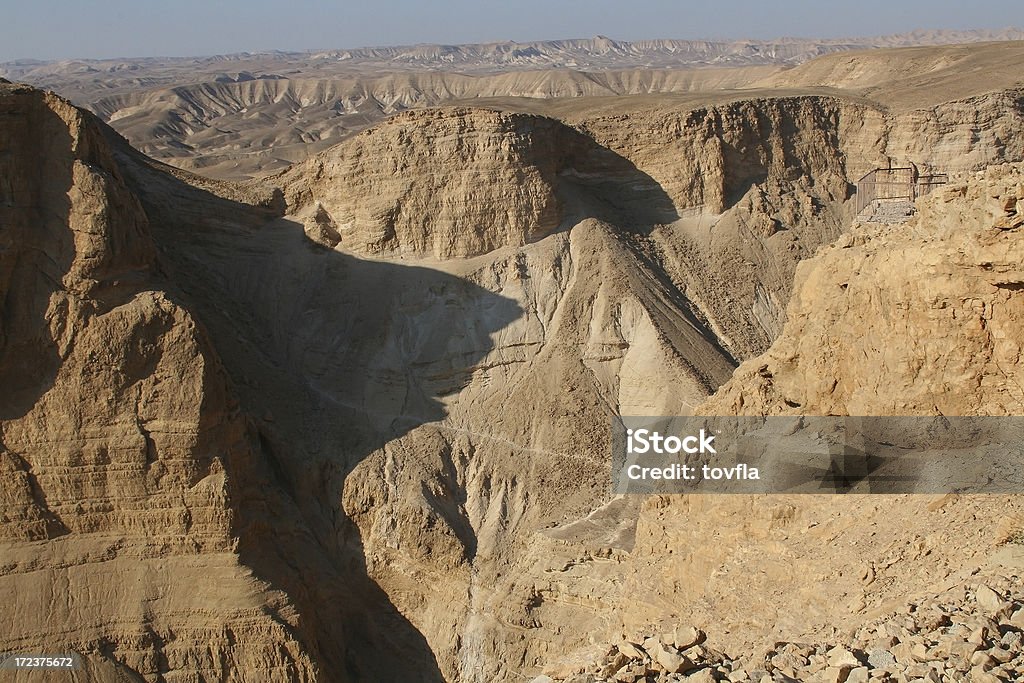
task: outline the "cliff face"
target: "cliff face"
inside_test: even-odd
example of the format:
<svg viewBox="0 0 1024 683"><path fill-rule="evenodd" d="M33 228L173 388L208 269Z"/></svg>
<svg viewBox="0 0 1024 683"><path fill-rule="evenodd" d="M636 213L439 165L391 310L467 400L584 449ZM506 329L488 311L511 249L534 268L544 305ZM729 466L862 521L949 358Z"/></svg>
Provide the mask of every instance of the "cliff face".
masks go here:
<svg viewBox="0 0 1024 683"><path fill-rule="evenodd" d="M480 255L504 246L519 247L537 240L588 215L631 225L673 220L674 206L659 186L629 162L554 119L529 115L500 113L481 109L441 109L401 114L273 180L283 186L291 215L325 226L333 238L325 245L360 254L430 256L446 259Z"/></svg>
<svg viewBox="0 0 1024 683"><path fill-rule="evenodd" d="M746 100L699 108L566 118L572 128L545 117L460 108L401 114L275 179L284 186L290 212L319 243L344 251L381 256L430 256L443 259L480 255L504 246L521 246L589 216L643 235L645 251L688 299L692 310L735 358L761 353L781 329L796 263L836 238L849 219L847 202L854 181L869 170L892 163L914 163L924 172L962 172L1024 157L1021 93L1009 90L919 110L890 113L867 103L817 96Z"/></svg>
<svg viewBox="0 0 1024 683"><path fill-rule="evenodd" d="M915 579L964 569L965 542L990 549L984 528L943 546L943 526L996 520L998 504L952 503L921 523L928 503L889 501L864 512L814 499L608 500L607 424L612 415L742 411L943 410L1012 411L1016 269L1016 170L932 197L911 226L876 235L864 227L842 236L851 179L898 149L920 155L909 160L959 171L1018 154L1019 100L1009 93L905 116L834 98L792 97L575 120L572 126L544 117L463 108L405 113L280 176L283 193L170 173L58 98L3 85L0 263L0 376L11 391L1 403L3 557L0 591L23 617L0 636L0 649L25 651L59 641L88 655L94 667L128 666L148 680L511 680L564 654L688 614L710 633L713 619L727 620L739 645L770 635L813 632L908 591ZM727 384L737 362L761 354L780 333L797 263L837 237L841 241L801 275L787 330L756 367L749 363ZM848 570L850 546L821 551L843 533L887 581L877 601ZM962 352L938 355L919 340L953 321ZM844 338L867 331L873 355L858 358ZM961 404L937 378L949 375L971 386ZM891 372L903 404L872 373ZM1006 143L989 157L981 147L997 138Z"/></svg>
<svg viewBox="0 0 1024 683"><path fill-rule="evenodd" d="M786 97L737 101L701 108L632 113L571 119L598 142L626 158L665 190L681 219L650 230L648 247L732 355L740 359L760 351L778 333L795 263L838 236L844 221L844 204L850 192L846 168L848 152L839 134L850 111L842 100L818 97Z"/></svg>
<svg viewBox="0 0 1024 683"><path fill-rule="evenodd" d="M340 504L357 529L368 571L428 641L446 679L472 681L508 680L556 652L576 649L589 631L610 628L606 610L620 599L612 577L636 538L634 507L620 503L594 511L596 501L605 501L607 421L612 415L689 412L731 372L733 355L748 355L770 335L764 328L785 301L795 261L837 236L847 190L841 150L834 133L839 107L834 101L796 98L734 105L660 119L641 116L571 129L549 119L472 110L407 113L283 176L289 208L283 227L304 232L336 255L364 248L359 229L344 230L338 206L388 201L403 211L415 201L417 222L398 223L394 245L441 244L452 228L438 217L501 207L508 188L430 180L429 171L445 179L489 175L482 168L514 169L525 159L544 159L546 184L534 186L558 199L560 230L526 239L505 236L485 223L467 227L494 236L470 252L406 250L403 263L445 272L504 298L507 303L462 297L437 310L432 286L407 285L399 306L379 311L384 327L326 346L343 317L357 316L374 297L350 278L343 282L261 235L260 281L230 286L251 309L267 311L270 296L290 303L270 327L289 330L280 355L285 377L310 375L304 364L316 358L317 393L308 404L274 407L275 427L283 429L282 410L304 416L302 463L331 460L323 424L307 416L361 408L371 414L358 420L403 427L364 457L343 480ZM513 164L487 151L507 146L512 125L541 132L522 139ZM416 137L434 145L398 147L396 133L416 124ZM354 165L355 140L364 151L348 176L330 177L319 167ZM224 275L240 270L227 248L223 259L203 266ZM358 184L361 174L378 180L380 192ZM373 395L355 378L376 376ZM480 322L499 323L482 339ZM254 403L276 400L253 393ZM459 156L460 139L472 153Z"/></svg>
<svg viewBox="0 0 1024 683"><path fill-rule="evenodd" d="M793 181L801 177L812 177L828 199L843 201L847 191L843 170L843 150L838 139L838 128L843 105L840 100L822 97L782 97L743 100L713 106L660 113L629 113L612 116L582 117L574 122L597 141L636 163L661 185L681 210L699 208L709 214L721 214L742 198L753 185L773 181Z"/></svg>
<svg viewBox="0 0 1024 683"><path fill-rule="evenodd" d="M155 274L155 253L141 206L126 188L94 122L57 98L9 88L1 102L12 124L3 128L5 154L3 291L2 370L6 389L4 443L32 486L21 487L24 508L14 516L35 515L49 524L8 528L10 538L33 540L76 531L103 531L110 524L143 535L184 537L185 521L178 499L180 485L190 488L213 473L213 453L199 443L217 440L198 428L215 426L229 410L222 379L211 369L194 324L186 312L161 293L142 286ZM230 520L213 486L209 502L200 497L188 524L199 547L225 548ZM187 391L161 394L156 385L187 367ZM165 506L141 501L142 492L159 492L163 480L169 491ZM203 399L209 400L210 413L199 414ZM110 481L111 474L126 475L127 481Z"/></svg>
<svg viewBox="0 0 1024 683"><path fill-rule="evenodd" d="M500 604L544 633L546 624L574 624L551 636L541 668L560 679L585 670L607 653L607 645L692 624L708 632L708 648L746 654L758 665L779 641L816 642L848 638L858 627L886 614L902 620L929 596L948 590L975 590L979 575L1013 576L1020 572L1020 547L1006 544L1020 527L1022 503L1017 496L765 496L689 495L615 500L579 521L539 531L501 594L529 596L517 613L508 599ZM1020 242L1023 168L1005 164L971 175L921 202L917 218L898 226L858 225L800 266L785 328L766 353L742 364L729 382L696 409L697 414L800 415L884 415L895 414L1004 415L1020 413Z"/></svg>
<svg viewBox="0 0 1024 683"><path fill-rule="evenodd" d="M762 353L781 330L796 264L836 238L849 223L854 182L873 168L913 163L923 172L962 173L1024 158L1024 108L1019 90L995 92L926 108L890 111L862 100L817 96L746 100L693 109L633 111L615 115L572 115L565 120L626 159L666 191L681 218L668 226L656 226L650 233L649 248L724 345L738 359Z"/></svg>
<svg viewBox="0 0 1024 683"><path fill-rule="evenodd" d="M881 228L871 225L856 226L833 245L798 267L797 283L786 327L767 354L743 363L733 378L704 406L706 410L761 414L895 414L1000 415L1019 414L1022 400L1019 377L1021 300L1021 218L1017 206L1024 206L1024 179L1018 166L995 166L963 183L955 183L923 201L919 214L903 226Z"/></svg>
<svg viewBox="0 0 1024 683"><path fill-rule="evenodd" d="M590 388L594 380L575 371L573 330L621 331L621 351L606 343L606 360L583 357L584 366L634 389L627 396L651 397L651 377L667 377L623 304L584 285L588 271L609 272L611 265L584 259L585 253L609 253L611 263L629 263L594 239L600 233L576 226L567 233L575 274L557 306L561 328L540 317L539 351L524 365L485 375L489 384L471 382L449 405L449 422L421 427L367 461L347 482L345 504L362 531L371 571L424 632L455 678L479 681L512 677L525 666L567 666L598 644L695 621L713 636L712 646L758 654L775 640L823 637L834 627L898 608L905 596L964 580L989 561L1020 504L1008 500L892 498L870 501L808 496L663 498L585 506L590 493L576 497L580 482L590 482L607 446L598 439L602 402L629 415L692 407L674 396L647 404ZM995 170L990 178L928 199L916 224L892 229L895 249L879 247L870 272L861 256L836 253L836 268L871 283L858 306L846 308L844 288L815 282L800 290L789 313L800 317L792 336L778 343L786 362L769 373L808 388L836 378L855 389L862 415L935 410L913 397L918 383L950 415L967 410L1013 412L1002 367L1015 357L1012 302L991 338L979 321L1013 289L994 286L1017 261L1012 238L988 227L1018 220L1005 212L1016 192L1012 176L999 188ZM830 168L842 182L855 169L883 165L894 139L913 147L912 162L960 172L981 168L989 157L981 141L1021 126L1017 98L1001 94L903 118L853 104L836 107L835 138L789 135L804 143L799 152L780 153L766 174L720 216L698 214L642 234L635 246L647 263L657 265L659 287L671 282L722 343L738 349L741 330L751 335L746 349L756 349L755 330L772 292L778 308L789 290L765 288L776 266L794 269L803 252L772 254L778 241L800 233L810 253L828 216L838 224L843 214L827 195ZM759 399L763 379L751 360L722 391L696 411L809 413L847 410L824 389L794 396L779 391ZM671 145L629 144L630 136L661 123L661 117L638 117L588 128L588 133L666 187L687 168L673 168ZM463 511L471 533L467 553L424 553L422 509ZM536 304L543 271L543 240L525 253L523 310L553 310ZM435 607L415 579L460 575L440 603L460 605L465 621ZM770 133L733 148L755 168L769 156L774 137ZM441 463L421 464L408 473L411 453L443 453ZM919 234L928 217L949 228L944 237ZM409 482L381 497L371 483L380 479ZM759 215L785 227L770 234L751 228ZM963 331L949 329L951 310L969 321ZM791 202L807 196L788 217L773 201ZM626 279L614 282L609 291L638 291ZM529 401L500 387L529 387ZM993 149L1011 159L1021 152L1011 145ZM892 378L885 371L872 356L893 361ZM682 338L670 347L689 361ZM423 480L437 482L420 495L413 489ZM729 274L728 284L713 285L715 273ZM497 278L501 291L512 296L511 282ZM729 326L729 303L742 325ZM395 518L405 542L393 543ZM667 192L679 208L683 191ZM718 246L720 261L702 258ZM775 346L762 361L775 362ZM600 311L616 312L603 324ZM756 121L758 108L745 108Z"/></svg>
<svg viewBox="0 0 1024 683"><path fill-rule="evenodd" d="M574 129L548 118L483 110L455 109L404 113L275 178L284 187L290 215L317 241L336 250L381 256L433 256L439 260L482 255L503 247L520 247L591 217L635 236L638 247L688 300L692 312L736 358L762 351L778 330L796 262L839 235L849 192L840 129L848 111L839 100L809 97L756 100L658 115L629 114L576 121Z"/></svg>
<svg viewBox="0 0 1024 683"><path fill-rule="evenodd" d="M557 138L564 128L552 120L456 110L451 112L416 112L393 118L373 130L335 148L309 166L287 174L299 177L298 184L283 178L290 204L317 202L327 212L346 249L360 253L427 253L442 258L480 254L505 245L519 246L549 233L561 223L561 206L554 192L560 159L549 151L562 148Z"/></svg>
<svg viewBox="0 0 1024 683"><path fill-rule="evenodd" d="M853 110L863 112L860 116L849 116L841 134L850 159L848 169L852 181L876 167L886 167L891 159L894 166L909 163L916 164L922 172L964 173L984 169L989 165L1018 161L1024 151L1020 133L1024 123L1024 90L1009 89L948 101L926 107L912 107L883 111L868 107L857 107Z"/></svg>
<svg viewBox="0 0 1024 683"><path fill-rule="evenodd" d="M20 87L0 85L0 166L0 241L0 299L3 303L0 337L0 469L0 541L4 562L0 575L0 593L5 609L0 641L5 652L79 651L87 658L91 680L122 680L123 666L152 680L176 671L180 680L204 680L227 672L264 671L259 680L307 680L316 668L290 633L287 603L239 563L235 548L236 489L250 460L244 425L217 359L191 314L162 288L145 213L125 182L95 121L58 98Z"/></svg>

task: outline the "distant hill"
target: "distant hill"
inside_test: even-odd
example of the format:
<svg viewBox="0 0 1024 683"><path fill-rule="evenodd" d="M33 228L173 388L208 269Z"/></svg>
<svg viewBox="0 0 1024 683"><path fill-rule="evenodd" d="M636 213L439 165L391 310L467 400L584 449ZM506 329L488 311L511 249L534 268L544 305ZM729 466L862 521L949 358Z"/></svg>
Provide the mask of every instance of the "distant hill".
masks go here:
<svg viewBox="0 0 1024 683"><path fill-rule="evenodd" d="M834 52L875 48L938 45L991 41L1024 40L1024 30L1008 28L1000 30L942 30L920 31L882 36L833 39L783 38L772 40L686 40L664 39L622 41L603 36L581 39L552 40L520 43L514 41L455 45L429 44L297 52L274 51L198 57L47 61L28 59L0 63L0 77L40 84L50 79L76 75L119 76L130 79L142 70L198 68L202 74L215 70L235 73L235 78L260 78L260 66L271 62L283 68L319 63L322 69L335 70L340 64L348 67L429 70L487 71L516 69L563 68L592 70L646 67L667 68L705 66L794 65Z"/></svg>
<svg viewBox="0 0 1024 683"><path fill-rule="evenodd" d="M585 39L556 40L519 43L513 41L462 45L437 45L433 44L326 51L313 54L313 59L330 59L396 67L402 65L434 69L453 68L466 69L562 67L566 68L609 69L650 66L660 68L706 66L730 66L772 64L797 64L832 52L883 47L899 47L1024 39L1024 32L1015 28L996 31L921 31L877 37L833 39L783 38L772 40L675 40L671 39L623 41L601 36Z"/></svg>

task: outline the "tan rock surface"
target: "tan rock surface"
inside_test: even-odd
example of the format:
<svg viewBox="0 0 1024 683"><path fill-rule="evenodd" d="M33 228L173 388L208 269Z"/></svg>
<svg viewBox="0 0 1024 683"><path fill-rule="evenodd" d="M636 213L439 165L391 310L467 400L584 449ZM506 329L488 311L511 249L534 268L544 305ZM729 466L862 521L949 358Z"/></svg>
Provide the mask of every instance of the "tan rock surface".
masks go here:
<svg viewBox="0 0 1024 683"><path fill-rule="evenodd" d="M280 179L287 200L298 211L313 200L328 213L340 235L343 248L349 252L377 254L426 253L442 259L480 254L502 246L520 246L549 234L562 222L562 206L555 192L558 174L565 166L552 150L562 150L571 131L555 121L534 117L504 115L495 112L454 110L415 112L396 117L336 148L306 166L300 166Z"/></svg>
<svg viewBox="0 0 1024 683"><path fill-rule="evenodd" d="M5 300L0 346L0 382L4 387L0 456L3 466L0 523L4 559L0 585L5 617L0 635L3 650L32 653L75 650L99 659L114 659L147 676L175 670L179 680L199 680L200 673L268 667L273 680L311 679L316 668L289 633L289 608L247 569L239 564L232 531L236 509L225 470L244 466L249 457L244 427L215 356L193 318L165 292L149 287L157 281L155 251L141 205L128 189L94 120L56 97L16 86L0 86L0 110L3 114L3 257L0 263L0 300Z"/></svg>
<svg viewBox="0 0 1024 683"><path fill-rule="evenodd" d="M0 371L15 391L3 404L3 529L6 558L0 586L22 621L0 636L1 649L38 648L59 639L111 668L115 661L153 679L196 680L195 669L256 681L263 674L322 680L514 680L607 643L692 623L723 643L753 651L769 638L816 634L981 564L1009 530L997 521L1017 508L1005 499L840 501L810 497L611 500L607 493L607 424L614 414L692 412L731 375L735 362L765 351L782 328L797 262L840 235L852 176L898 150L922 165L974 170L993 160L1018 157L1019 99L1001 93L905 115L832 98L791 97L578 118L574 129L551 118L459 108L402 114L281 176L285 192L206 181L150 161L60 99L5 85L2 101L13 113L0 189L4 225L0 291L5 292ZM1015 209L994 170L991 178L930 200L916 224L877 235L859 227L849 237L855 259L819 257L859 295L810 291L804 274L787 324L807 337L783 337L763 358L773 364L771 387L750 364L707 407L761 411L847 409L959 407L938 378L953 367L978 380L962 403L1012 410L1012 375L998 372L1012 358ZM949 345L949 310L965 321L951 366L914 339L916 325ZM877 337L867 362L839 332L864 329ZM833 396L820 376L848 372L876 394L851 383ZM871 379L868 364L891 362L897 383ZM32 154L44 160L38 177L19 172ZM886 325L895 311L906 317L895 333ZM888 348L894 333L908 348Z"/></svg>
<svg viewBox="0 0 1024 683"><path fill-rule="evenodd" d="M521 608L510 599L495 600L492 609L506 619L529 624L551 644L522 646L543 667L591 651L596 641L612 643L689 622L708 630L712 647L755 656L776 641L810 642L843 633L928 591L940 592L965 581L975 572L1014 560L1000 553L1022 505L1014 496L955 497L705 496L616 500L582 520L542 531L497 594L525 596ZM1019 261L1015 232L993 226L1014 222L1021 175L1019 167L996 167L923 202L920 217L906 226L859 227L802 265L786 328L765 356L744 363L731 381L696 410L713 414L935 414L1009 414L1019 411L1010 361L1017 332L1012 283ZM956 384L947 380L951 368L959 368Z"/></svg>
<svg viewBox="0 0 1024 683"><path fill-rule="evenodd" d="M1017 167L996 166L965 182L956 183L921 202L920 213L907 224L882 227L869 224L855 227L841 239L798 267L797 292L790 304L790 321L767 355L747 361L703 409L761 413L894 414L994 415L1017 414L1024 405L1018 372L1020 348L1019 321L1024 314L1019 296L1022 251L1016 228L997 227L1006 213L1014 217L1024 178Z"/></svg>
<svg viewBox="0 0 1024 683"><path fill-rule="evenodd" d="M356 567L341 581L290 498L282 493L253 424L244 414L208 336L165 275L147 214L158 215L151 203L144 211L111 147L123 144L89 116L59 98L20 86L0 85L2 132L0 299L4 304L0 334L0 428L0 539L3 561L0 571L0 651L30 654L80 653L86 659L88 680L123 680L134 672L146 680L314 680L330 669L333 681L413 675L430 679L430 657L422 662L398 615L384 634L362 626L352 638L339 636L369 612L388 621L390 604ZM359 649L361 638L400 643L408 650L404 661L385 661ZM332 606L322 620L303 611L320 599ZM333 593L306 598L300 587L305 581ZM304 557L301 576L290 567L296 556ZM318 638L334 643L324 654ZM195 197L212 196L193 187ZM166 184L181 184L168 174Z"/></svg>

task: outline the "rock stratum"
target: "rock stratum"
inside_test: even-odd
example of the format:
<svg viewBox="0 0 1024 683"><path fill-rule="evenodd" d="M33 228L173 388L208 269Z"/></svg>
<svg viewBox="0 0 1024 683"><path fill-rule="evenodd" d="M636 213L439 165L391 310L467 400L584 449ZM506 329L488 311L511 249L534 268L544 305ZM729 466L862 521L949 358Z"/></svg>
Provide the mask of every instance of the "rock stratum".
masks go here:
<svg viewBox="0 0 1024 683"><path fill-rule="evenodd" d="M4 387L2 440L3 486L2 536L3 540L4 650L35 651L60 642L89 654L91 674L112 681L121 667L145 676L163 669L193 670L192 678L261 661L278 680L309 678L314 670L286 626L259 606L273 597L237 560L232 497L224 469L246 464L245 424L208 342L187 310L160 288L156 255L143 208L128 188L96 121L53 95L2 84L3 246L0 286L5 303L0 341L0 373ZM179 648L180 639L208 646Z"/></svg>
<svg viewBox="0 0 1024 683"><path fill-rule="evenodd" d="M1017 167L993 166L966 182L952 184L928 199L914 218L902 226L856 225L834 244L799 266L787 326L766 355L747 361L703 408L713 413L798 414L809 406L815 413L849 415L1014 415L1021 408L1018 332L1021 279L1018 232L1024 223L1017 207L1024 208L1024 178ZM939 338L949 346L940 353L930 346ZM842 342L843 338L857 338L857 345Z"/></svg>
<svg viewBox="0 0 1024 683"><path fill-rule="evenodd" d="M318 680L327 661L318 656L317 638L343 624L315 625L303 619L286 594L266 578L284 569L267 568L274 561L286 564L297 554L306 558L302 572L316 571L302 526L291 527L286 496L266 491L269 464L260 458L257 437L204 330L162 273L146 210L130 188L101 123L57 97L21 86L0 84L0 142L4 151L0 203L3 220L0 298L5 301L0 332L0 375L4 389L0 458L3 469L0 526L4 559L0 580L5 616L1 640L5 652L77 651L86 658L79 680L208 680L251 676L253 680ZM248 558L267 549L259 538L283 521L280 554L262 563ZM332 646L339 668L348 655ZM360 665L349 657L348 670L358 673Z"/></svg>
<svg viewBox="0 0 1024 683"><path fill-rule="evenodd" d="M978 572L1011 574L993 554L1019 536L1020 504L1012 498L659 497L615 500L608 495L608 421L619 414L753 413L1013 413L1020 168L1021 96L1013 81L914 110L842 93L786 93L682 102L612 102L595 109L458 106L402 112L264 181L238 184L203 178L143 156L105 124L59 97L24 86L0 84L0 314L2 512L1 651L72 649L88 662L81 680L509 681L588 670L616 645L691 625L707 634L707 651L743 657L783 642L859 646L838 631L890 614L917 592L939 595ZM891 158L954 174L955 183L922 201L915 221L899 227L853 224L851 182Z"/></svg>

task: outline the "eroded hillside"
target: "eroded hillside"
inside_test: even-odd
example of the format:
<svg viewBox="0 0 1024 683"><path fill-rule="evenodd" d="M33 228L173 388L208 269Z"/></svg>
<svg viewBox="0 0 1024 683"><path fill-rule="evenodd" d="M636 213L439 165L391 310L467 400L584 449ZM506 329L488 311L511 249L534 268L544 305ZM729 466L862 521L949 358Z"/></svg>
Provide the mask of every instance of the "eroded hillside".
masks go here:
<svg viewBox="0 0 1024 683"><path fill-rule="evenodd" d="M941 263L981 234L995 246L963 269L984 311L1014 299L980 264L1012 264L1014 231L989 234L983 220L939 230L926 223L1009 205L1010 180L993 201L989 186L975 183L930 199L917 223L878 236L850 225L852 180L890 159L961 174L1024 158L1020 94L1002 89L920 110L892 111L864 99L807 94L645 107L632 100L597 112L555 115L458 107L401 113L264 182L239 186L199 178L144 157L104 125L52 95L5 84L2 91L4 245L0 260L3 309L0 366L13 398L4 402L2 449L12 475L5 494L3 593L11 596L20 620L0 637L0 650L35 648L58 640L88 656L94 667L127 666L147 680L265 679L514 681L655 625L695 622L725 646L750 650L769 638L817 635L867 609L881 609L917 581L942 581L991 549L988 529L1008 503L970 499L930 510L928 501L893 499L862 504L816 498L610 498L607 460L610 418L622 414L685 414L714 408L770 412L795 400L804 412L828 411L832 398L809 380L799 397L783 381L839 359L841 319L873 312L887 272L866 267L906 253L898 274L908 282L900 311L933 306L919 256ZM862 245L860 279L814 300L803 269L791 302L797 264L838 239L816 268L845 244ZM1011 409L1011 383L991 378L1013 349L975 330L974 345L993 344L993 354L967 352L986 405ZM864 366L844 390L867 412L892 409ZM866 592L847 568L853 551L886 580L880 593ZM774 385L749 360L764 353ZM920 364L910 383L942 370ZM57 618L45 606L51 602L73 606ZM983 524L946 541L974 518Z"/></svg>
<svg viewBox="0 0 1024 683"><path fill-rule="evenodd" d="M786 643L849 646L885 619L909 628L883 649L909 642L938 607L972 593L986 581L1012 585L1021 571L1019 496L679 495L619 500L591 514L589 521L540 532L524 591L541 596L531 604L530 617L538 622L584 625L549 656L543 668L563 679L573 672L595 671L610 646L625 640L640 644L650 636L693 625L708 632L707 648L743 658L746 670L783 669L795 660L769 660ZM697 415L1008 415L1021 413L1022 398L1015 374L1021 338L1018 289L1023 169L1019 165L998 166L973 174L920 204L920 214L906 225L856 224L834 244L800 264L786 328L766 353L742 364L729 382L698 408ZM930 661L961 667L959 654L900 657L901 667ZM796 680L828 680L827 658ZM636 521L628 545L622 544L624 520ZM971 608L981 620L999 609ZM1014 672L995 671L996 680L1013 680ZM866 649L879 647L869 636L857 646ZM591 634L600 631L608 635L588 643ZM881 678L888 664L873 664Z"/></svg>
<svg viewBox="0 0 1024 683"><path fill-rule="evenodd" d="M24 87L0 84L0 142L2 146L0 300L4 301L0 342L2 502L0 592L3 604L2 650L42 652L59 645L86 657L79 680L323 680L327 670L333 680L420 676L429 681L433 658L356 563L345 571L327 559L281 483L251 418L243 410L205 329L166 274L146 202L141 202L110 146L111 131L61 99ZM358 649L362 638L392 642L409 653L405 662L385 662ZM319 618L300 607L310 601L300 586L308 583L326 590L332 613ZM221 210L242 221L266 221L259 209L223 204ZM365 625L367 614L384 617L377 627ZM200 213L204 193L189 187ZM301 576L295 574L295 557L302 557Z"/></svg>

